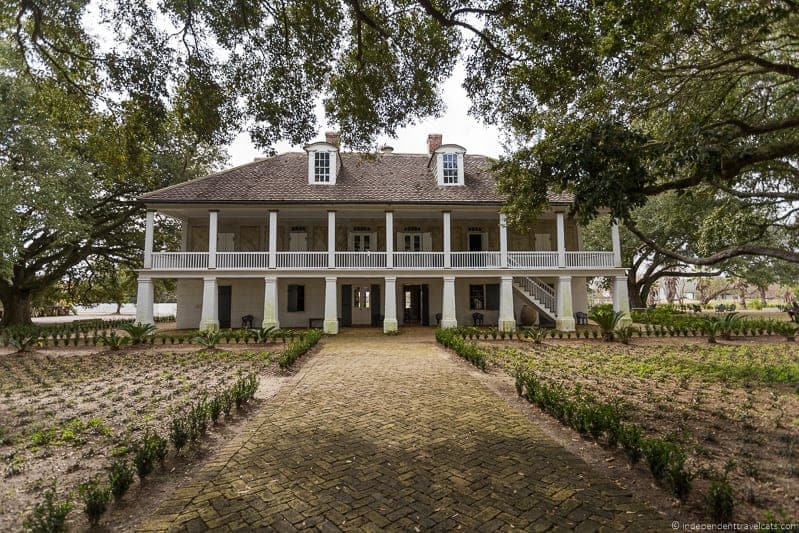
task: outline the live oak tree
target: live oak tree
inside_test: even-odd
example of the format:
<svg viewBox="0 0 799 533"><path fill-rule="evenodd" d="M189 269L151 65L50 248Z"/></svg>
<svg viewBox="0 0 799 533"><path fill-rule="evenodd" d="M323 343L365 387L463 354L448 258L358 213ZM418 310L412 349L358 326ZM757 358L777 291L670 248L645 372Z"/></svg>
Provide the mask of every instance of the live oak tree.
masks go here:
<svg viewBox="0 0 799 533"><path fill-rule="evenodd" d="M377 135L388 134L421 117L440 113L444 106L438 90L458 60L466 61L466 86L476 116L500 125L509 137L510 154L499 162L500 187L509 194L510 222L522 225L544 209L547 189L564 189L576 194L575 214L585 223L607 209L648 247L681 263L711 266L746 254L799 262L797 214L799 195L799 4L794 0L622 0L607 2L560 0L384 0L178 0L154 3L135 0L96 0L87 16L89 0L16 0L0 4L0 35L10 41L28 76L104 104L117 118L124 110L119 101L135 102L136 115L146 125L170 109L200 142L221 143L240 127L249 128L257 145L269 149L278 139L301 143L317 133L316 104L324 105L328 122L341 128L343 142L357 148L369 147ZM682 249L662 244L635 220L634 211L669 191L683 195L712 194L717 204L731 209L713 209L725 239L704 238L703 245Z"/></svg>
<svg viewBox="0 0 799 533"><path fill-rule="evenodd" d="M122 264L137 265L143 245L142 207L135 201L138 195L151 189L204 174L219 157L218 151L183 133L176 119L166 111L160 121L144 115L134 101L123 101L116 112L97 110L94 102L78 91L71 91L47 79L33 80L14 68L18 65L6 42L0 41L0 200L2 204L0 220L0 300L3 306L3 325L30 322L31 303L71 271L99 258ZM159 229L170 234L170 226L162 223Z"/></svg>

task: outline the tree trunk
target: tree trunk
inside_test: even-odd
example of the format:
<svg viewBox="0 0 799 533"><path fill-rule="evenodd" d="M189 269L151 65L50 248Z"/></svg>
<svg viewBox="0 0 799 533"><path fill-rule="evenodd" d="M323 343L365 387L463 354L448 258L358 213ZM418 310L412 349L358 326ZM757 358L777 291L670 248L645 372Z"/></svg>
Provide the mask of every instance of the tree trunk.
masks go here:
<svg viewBox="0 0 799 533"><path fill-rule="evenodd" d="M631 308L646 308L646 301L651 287L650 283L635 282L632 278L628 278L628 290Z"/></svg>
<svg viewBox="0 0 799 533"><path fill-rule="evenodd" d="M116 310L115 314L118 315L122 314L121 313L121 309L123 304L122 302L116 302L117 307Z"/></svg>
<svg viewBox="0 0 799 533"><path fill-rule="evenodd" d="M739 305L740 309L745 310L747 309L746 304L746 290L745 288L741 288L740 290L739 288Z"/></svg>
<svg viewBox="0 0 799 533"><path fill-rule="evenodd" d="M3 306L2 326L25 325L32 323L31 316L31 294L27 291L12 291L0 295Z"/></svg>
<svg viewBox="0 0 799 533"><path fill-rule="evenodd" d="M767 287L763 286L759 287L760 294L760 298L764 305L766 305L765 304L767 300Z"/></svg>

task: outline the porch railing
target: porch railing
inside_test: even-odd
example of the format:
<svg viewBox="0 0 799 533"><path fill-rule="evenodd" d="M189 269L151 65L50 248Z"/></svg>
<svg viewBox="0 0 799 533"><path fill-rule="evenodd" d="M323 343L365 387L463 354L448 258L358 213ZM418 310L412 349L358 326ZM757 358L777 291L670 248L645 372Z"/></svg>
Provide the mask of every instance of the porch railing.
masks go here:
<svg viewBox="0 0 799 533"><path fill-rule="evenodd" d="M323 269L328 267L328 256L327 252L276 252L276 266L280 269L295 269L299 270L310 269Z"/></svg>
<svg viewBox="0 0 799 533"><path fill-rule="evenodd" d="M558 252L512 251L508 251L508 268L527 268L531 269L554 268L558 267Z"/></svg>
<svg viewBox="0 0 799 533"><path fill-rule="evenodd" d="M444 265L444 256L443 252L395 252L393 255L394 269L442 269Z"/></svg>
<svg viewBox="0 0 799 533"><path fill-rule="evenodd" d="M501 253L498 251L483 251L479 252L451 252L451 264L452 268L482 268L493 269L500 268L500 259Z"/></svg>
<svg viewBox="0 0 799 533"><path fill-rule="evenodd" d="M566 266L573 268L612 268L614 264L613 252L594 251L582 252L566 252Z"/></svg>
<svg viewBox="0 0 799 533"><path fill-rule="evenodd" d="M268 268L268 252L217 252L216 260L218 269L264 269Z"/></svg>
<svg viewBox="0 0 799 533"><path fill-rule="evenodd" d="M155 252L151 254L152 269L169 270L187 270L208 269L208 253L204 252Z"/></svg>
<svg viewBox="0 0 799 533"><path fill-rule="evenodd" d="M386 268L386 252L377 252L367 251L365 252L335 252L335 262L336 268L351 269L363 269Z"/></svg>
<svg viewBox="0 0 799 533"><path fill-rule="evenodd" d="M152 270L203 270L208 268L208 252L153 252L151 256ZM327 251L305 252L280 251L275 253L277 269L290 270L320 270L329 268L329 256ZM216 269L221 270L269 270L269 252L226 252L216 253ZM542 252L508 251L508 270L555 270L559 268L557 252ZM392 257L394 270L436 270L444 268L444 252L394 252ZM385 269L387 265L387 252L371 252L337 251L334 255L336 269ZM450 252L451 269L500 269L501 255L499 251L465 252ZM614 268L613 252L589 251L585 252L566 252L566 269Z"/></svg>

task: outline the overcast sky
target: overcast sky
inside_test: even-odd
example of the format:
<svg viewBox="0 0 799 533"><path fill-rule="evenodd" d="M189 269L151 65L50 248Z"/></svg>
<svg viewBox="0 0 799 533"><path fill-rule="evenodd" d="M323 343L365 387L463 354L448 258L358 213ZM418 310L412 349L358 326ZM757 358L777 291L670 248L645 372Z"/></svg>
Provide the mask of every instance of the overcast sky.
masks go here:
<svg viewBox="0 0 799 533"><path fill-rule="evenodd" d="M459 65L455 70L453 77L443 85L443 99L447 106L445 113L441 118L425 120L418 124L401 129L395 139L383 138L379 139L379 144L390 144L396 152L415 153L426 153L426 140L429 133L443 133L443 142L460 144L466 148L468 153L497 157L502 154L501 135L497 128L483 124L467 114L470 104L462 85L464 74L463 68ZM227 166L234 166L250 162L255 158L264 155L251 143L248 131L237 136L228 148L230 159ZM293 146L287 143L279 143L276 147L278 153L301 150L302 146ZM319 132L318 138L323 139L326 127ZM321 117L319 123L324 123Z"/></svg>

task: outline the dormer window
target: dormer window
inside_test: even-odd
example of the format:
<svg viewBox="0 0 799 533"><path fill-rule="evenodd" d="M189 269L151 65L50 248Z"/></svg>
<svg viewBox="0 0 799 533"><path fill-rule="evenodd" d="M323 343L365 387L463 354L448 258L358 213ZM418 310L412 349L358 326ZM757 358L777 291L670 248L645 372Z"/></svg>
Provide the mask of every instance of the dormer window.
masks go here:
<svg viewBox="0 0 799 533"><path fill-rule="evenodd" d="M442 163L443 183L446 185L458 183L458 158L457 154L451 153L445 153L442 158Z"/></svg>
<svg viewBox="0 0 799 533"><path fill-rule="evenodd" d="M319 183L329 183L330 181L331 170L330 159L330 152L314 152L314 182Z"/></svg>
<svg viewBox="0 0 799 533"><path fill-rule="evenodd" d="M328 142L317 142L305 146L305 150L308 154L308 183L311 185L335 185L336 181L338 168L340 165L337 146Z"/></svg>
<svg viewBox="0 0 799 533"><path fill-rule="evenodd" d="M464 176L464 162L465 148L455 144L443 144L435 148L431 158L431 162L436 178L437 184L441 186L461 186L465 185Z"/></svg>

